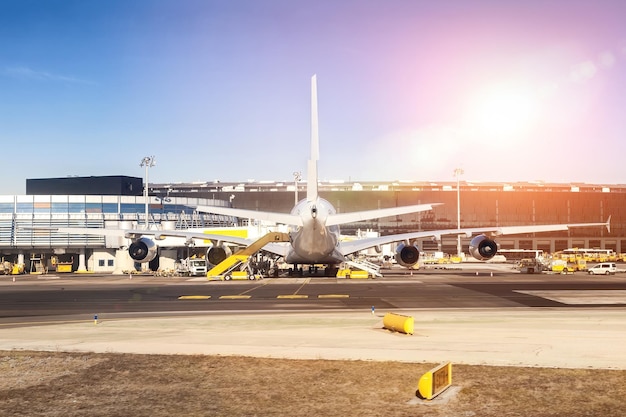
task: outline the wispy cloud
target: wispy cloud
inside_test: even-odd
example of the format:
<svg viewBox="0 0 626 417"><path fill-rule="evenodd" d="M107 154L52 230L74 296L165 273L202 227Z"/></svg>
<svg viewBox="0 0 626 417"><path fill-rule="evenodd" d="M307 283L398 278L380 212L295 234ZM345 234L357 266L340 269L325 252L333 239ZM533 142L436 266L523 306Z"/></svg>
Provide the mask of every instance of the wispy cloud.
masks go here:
<svg viewBox="0 0 626 417"><path fill-rule="evenodd" d="M35 70L24 66L15 66L13 67L6 67L2 69L1 74L10 77L28 80L30 80L60 82L76 84L85 84L91 85L96 84L91 81L70 76L67 76L39 70Z"/></svg>

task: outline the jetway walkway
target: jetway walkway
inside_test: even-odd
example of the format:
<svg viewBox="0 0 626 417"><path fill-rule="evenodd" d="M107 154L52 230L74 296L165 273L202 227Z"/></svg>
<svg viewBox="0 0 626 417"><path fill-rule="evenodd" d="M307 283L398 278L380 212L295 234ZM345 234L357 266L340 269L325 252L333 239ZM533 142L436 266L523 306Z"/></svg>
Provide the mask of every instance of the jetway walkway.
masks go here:
<svg viewBox="0 0 626 417"><path fill-rule="evenodd" d="M250 267L249 258L261 250L267 243L274 242L289 242L289 234L281 232L270 232L265 235L250 245L242 249L230 256L207 272L207 279L214 279L227 280L234 279L257 279Z"/></svg>

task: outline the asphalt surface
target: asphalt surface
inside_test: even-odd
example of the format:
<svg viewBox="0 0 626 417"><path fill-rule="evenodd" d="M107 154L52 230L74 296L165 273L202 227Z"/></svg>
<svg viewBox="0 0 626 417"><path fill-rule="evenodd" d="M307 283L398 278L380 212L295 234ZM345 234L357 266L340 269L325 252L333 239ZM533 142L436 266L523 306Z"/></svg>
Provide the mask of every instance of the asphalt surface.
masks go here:
<svg viewBox="0 0 626 417"><path fill-rule="evenodd" d="M384 278L373 280L351 280L315 277L266 279L259 281L215 282L202 279L115 276L66 275L5 277L0 279L0 349L26 349L64 351L240 355L289 358L384 360L416 362L454 361L458 363L586 368L626 369L625 331L626 323L626 274L604 277L581 275L520 275L506 267L473 269L460 269L386 273ZM411 336L383 329L384 314L398 314L414 320L414 331Z"/></svg>

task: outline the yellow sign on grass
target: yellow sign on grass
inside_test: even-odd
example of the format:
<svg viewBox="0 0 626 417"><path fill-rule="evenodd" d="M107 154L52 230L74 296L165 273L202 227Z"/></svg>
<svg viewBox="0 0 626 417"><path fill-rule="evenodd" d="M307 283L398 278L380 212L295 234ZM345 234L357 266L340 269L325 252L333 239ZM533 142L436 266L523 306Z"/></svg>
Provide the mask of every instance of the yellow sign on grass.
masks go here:
<svg viewBox="0 0 626 417"><path fill-rule="evenodd" d="M416 394L419 398L429 400L437 396L451 386L452 380L452 363L444 363L423 374L418 383L418 387Z"/></svg>

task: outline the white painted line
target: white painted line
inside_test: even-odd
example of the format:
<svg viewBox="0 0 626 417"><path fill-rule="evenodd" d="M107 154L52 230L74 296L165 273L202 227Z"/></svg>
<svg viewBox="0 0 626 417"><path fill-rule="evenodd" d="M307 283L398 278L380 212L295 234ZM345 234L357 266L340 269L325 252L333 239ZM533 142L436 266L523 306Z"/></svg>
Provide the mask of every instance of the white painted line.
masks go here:
<svg viewBox="0 0 626 417"><path fill-rule="evenodd" d="M515 292L543 298L570 305L604 304L608 305L613 304L626 304L626 290L516 290Z"/></svg>

